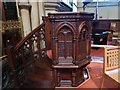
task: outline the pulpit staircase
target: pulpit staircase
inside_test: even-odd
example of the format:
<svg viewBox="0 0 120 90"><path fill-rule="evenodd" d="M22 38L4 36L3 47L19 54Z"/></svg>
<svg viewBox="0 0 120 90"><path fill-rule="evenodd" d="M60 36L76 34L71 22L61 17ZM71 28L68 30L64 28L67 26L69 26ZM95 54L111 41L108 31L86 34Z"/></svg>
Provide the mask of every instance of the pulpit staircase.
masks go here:
<svg viewBox="0 0 120 90"><path fill-rule="evenodd" d="M42 24L35 29L20 42L18 44L16 47L10 46L7 47L6 52L7 50L7 54L10 70L11 68L13 78L14 86L18 88L55 88L54 81L52 74L52 60L48 57L46 53L47 47L44 45L43 45L45 42L45 22L42 23Z"/></svg>
<svg viewBox="0 0 120 90"><path fill-rule="evenodd" d="M77 87L75 86L77 86L84 81L84 72L85 68L90 62L91 61L90 52L91 39L90 34L92 29L91 24L94 14L92 13L72 13L68 12L70 13L52 13L48 14L48 17L44 17L43 19L43 23L37 27L37 28L32 31L24 38L14 47L13 46L9 46L6 48L9 65L12 72L14 86L21 88L23 87L30 88L53 88L57 86L59 87L60 86L65 83L69 84L69 86ZM48 50L52 50L52 56L53 58L51 59L48 57L47 52ZM67 82L70 81L70 83Z"/></svg>

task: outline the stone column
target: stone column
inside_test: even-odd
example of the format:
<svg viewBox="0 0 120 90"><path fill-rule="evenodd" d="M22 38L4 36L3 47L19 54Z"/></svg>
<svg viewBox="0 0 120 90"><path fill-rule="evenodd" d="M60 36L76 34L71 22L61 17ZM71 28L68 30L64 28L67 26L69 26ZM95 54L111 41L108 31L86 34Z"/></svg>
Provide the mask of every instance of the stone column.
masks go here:
<svg viewBox="0 0 120 90"><path fill-rule="evenodd" d="M57 2L53 2L47 1L49 2L44 2L45 14L47 17L48 13L52 13L57 12L57 8L60 7L58 3ZM59 1L60 0L58 0L58 1Z"/></svg>
<svg viewBox="0 0 120 90"><path fill-rule="evenodd" d="M30 12L29 14L31 7L31 6L32 5L28 4L27 0L23 1L21 0L20 4L19 2L19 7L22 21L23 29L24 37L31 32L31 28L30 17ZM25 1L26 1L26 2L25 3Z"/></svg>
<svg viewBox="0 0 120 90"><path fill-rule="evenodd" d="M42 0L38 2L39 10L39 17L40 25L43 21L42 20L42 16L45 16L45 12L44 3L44 1Z"/></svg>
<svg viewBox="0 0 120 90"><path fill-rule="evenodd" d="M32 1L28 2L30 3L32 7L31 8L31 18L32 30L36 28L39 24L39 13L38 4L37 0L34 0L34 2ZM40 11L40 13L41 13L41 12Z"/></svg>

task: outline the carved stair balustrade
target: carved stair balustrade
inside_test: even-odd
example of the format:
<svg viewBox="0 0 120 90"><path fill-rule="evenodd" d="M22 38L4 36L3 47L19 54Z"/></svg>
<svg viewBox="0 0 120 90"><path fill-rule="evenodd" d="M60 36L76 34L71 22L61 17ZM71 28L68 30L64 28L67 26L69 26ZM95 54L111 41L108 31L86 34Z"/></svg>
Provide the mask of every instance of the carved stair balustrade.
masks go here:
<svg viewBox="0 0 120 90"><path fill-rule="evenodd" d="M13 79L15 82L15 86L17 87L21 87L42 88L53 88L54 86L51 68L51 60L47 57L46 53L45 42L45 34L44 30L45 26L45 23L43 23L34 30L29 34L15 47L10 46L7 48L7 52L9 65L13 74Z"/></svg>
<svg viewBox="0 0 120 90"><path fill-rule="evenodd" d="M21 32L22 28L21 21L19 20L10 20L6 21L0 21L1 25L2 23L2 29L1 27L2 33L2 47L1 45L2 51L2 56L0 57L2 64L2 73L3 71L2 76L2 88L9 88L14 86L14 83L12 79L13 79L12 76L13 76L10 70L8 63L7 57L6 53L7 55L5 48L6 50L6 47L10 45L15 46L17 45L22 38Z"/></svg>
<svg viewBox="0 0 120 90"><path fill-rule="evenodd" d="M77 86L84 81L84 71L86 66L90 63L91 59L90 55L91 35L92 25L91 27L91 22L93 18L93 13L79 13L67 12L63 12L61 13L52 13L48 14L48 16L43 18L43 23L35 29L29 34L15 47L9 46L7 49L7 53L9 61L9 65L11 69L13 74L14 80L15 81L17 86L21 86L32 87L36 88L37 87L41 88L41 87L45 88L49 87L53 88L59 86L63 86L67 84L69 86L73 86L73 87ZM47 49L52 51L52 60L48 58L46 53Z"/></svg>

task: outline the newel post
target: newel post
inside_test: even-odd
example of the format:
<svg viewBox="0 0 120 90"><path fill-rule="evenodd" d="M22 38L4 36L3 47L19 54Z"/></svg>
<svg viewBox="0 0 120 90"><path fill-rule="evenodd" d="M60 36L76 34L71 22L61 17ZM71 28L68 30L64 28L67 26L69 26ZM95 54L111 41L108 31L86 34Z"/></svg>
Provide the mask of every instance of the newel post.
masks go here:
<svg viewBox="0 0 120 90"><path fill-rule="evenodd" d="M15 66L15 54L14 50L15 52L13 45L12 47L11 45L7 47L6 50L8 61L8 63L13 75L13 79L15 82L15 86L18 86L17 77Z"/></svg>

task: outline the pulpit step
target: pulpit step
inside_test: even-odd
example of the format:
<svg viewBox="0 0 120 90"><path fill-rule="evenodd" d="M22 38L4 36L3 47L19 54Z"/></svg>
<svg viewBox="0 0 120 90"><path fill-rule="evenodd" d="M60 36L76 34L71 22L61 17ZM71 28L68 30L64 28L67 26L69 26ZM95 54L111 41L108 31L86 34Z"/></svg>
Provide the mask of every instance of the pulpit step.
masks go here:
<svg viewBox="0 0 120 90"><path fill-rule="evenodd" d="M70 87L72 85L72 81L70 80L61 80L60 82L60 86L63 87Z"/></svg>
<svg viewBox="0 0 120 90"><path fill-rule="evenodd" d="M40 74L39 70L37 74L35 70L34 72L31 72L26 75L26 79L27 78L25 82L21 88L54 88L55 87L54 80L52 76L52 75L53 74L49 75L50 71L42 71Z"/></svg>

